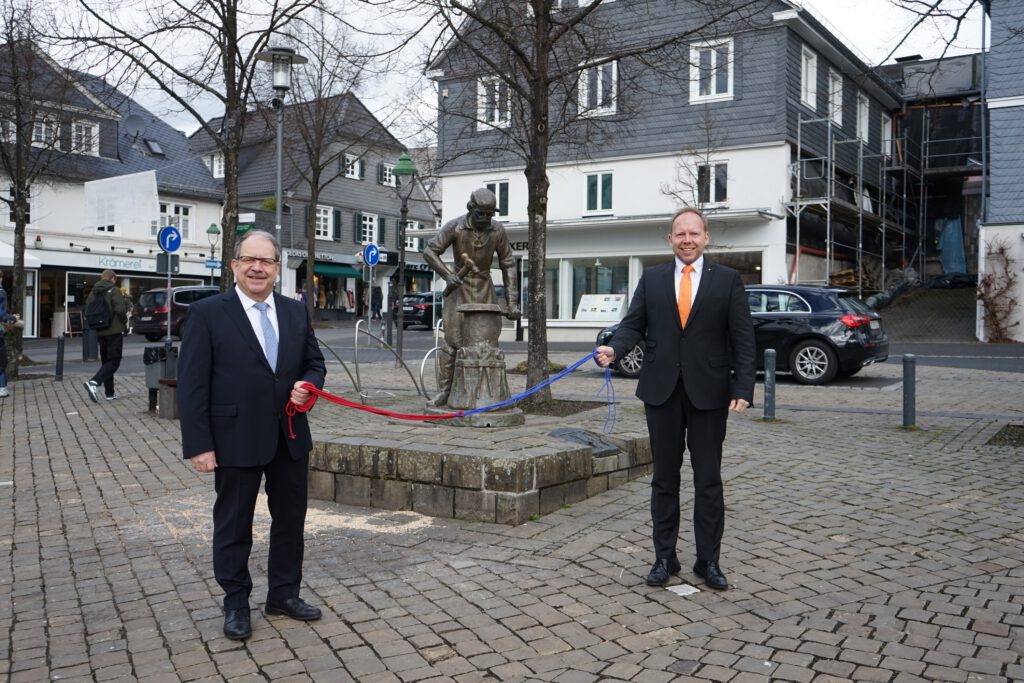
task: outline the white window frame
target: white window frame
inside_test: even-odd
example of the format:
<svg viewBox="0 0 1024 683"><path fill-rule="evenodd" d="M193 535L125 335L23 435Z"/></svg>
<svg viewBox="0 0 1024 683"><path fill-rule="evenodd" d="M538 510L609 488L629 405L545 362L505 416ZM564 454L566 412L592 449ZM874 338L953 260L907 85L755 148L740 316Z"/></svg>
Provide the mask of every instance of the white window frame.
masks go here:
<svg viewBox="0 0 1024 683"><path fill-rule="evenodd" d="M369 244L377 244L379 232L379 219L377 214L367 213L362 213L360 216L360 243L364 245Z"/></svg>
<svg viewBox="0 0 1024 683"><path fill-rule="evenodd" d="M728 207L729 188L728 175L728 160L703 160L697 163L697 187L696 198L701 208L724 208ZM715 198L717 185L716 183L719 167L724 167L724 171L726 179L726 184L725 197L720 200ZM700 168L708 168L708 201L701 201Z"/></svg>
<svg viewBox="0 0 1024 683"><path fill-rule="evenodd" d="M486 181L483 185L495 194L497 204L495 214L496 217L507 217L509 214L511 200L509 192L509 180L493 180L491 181ZM504 213L501 210L501 192L503 188L506 196L506 204Z"/></svg>
<svg viewBox="0 0 1024 683"><path fill-rule="evenodd" d="M160 217L157 221L151 221L151 237L157 237L161 228L169 225L173 225L178 228L183 242L192 242L192 223L195 216L196 205L170 201L159 199Z"/></svg>
<svg viewBox="0 0 1024 683"><path fill-rule="evenodd" d="M511 89L508 83L497 76L486 76L479 79L477 83L477 130L483 130L508 127L511 122Z"/></svg>
<svg viewBox="0 0 1024 683"><path fill-rule="evenodd" d="M393 173L393 171L395 164L387 163L382 163L381 182L382 185L393 187L397 187L397 182L396 177Z"/></svg>
<svg viewBox="0 0 1024 683"><path fill-rule="evenodd" d="M332 207L317 205L315 216L315 237L319 240L333 240L333 211Z"/></svg>
<svg viewBox="0 0 1024 683"><path fill-rule="evenodd" d="M612 170L602 170L585 173L584 193L584 215L609 215L614 213L614 174ZM593 210L588 207L589 185L591 177L597 177L597 183L596 206ZM605 176L611 176L611 197L609 197L608 208L602 208L603 201L604 197L603 190L604 185L603 180Z"/></svg>
<svg viewBox="0 0 1024 683"><path fill-rule="evenodd" d="M618 87L617 60L599 65L585 67L580 73L578 92L579 112L580 116L600 116L614 114L617 109ZM589 106L590 92L589 82L592 73L596 75L598 95L597 103L594 107ZM602 98L606 89L604 81L606 77L611 79L611 89L609 103L602 102Z"/></svg>
<svg viewBox="0 0 1024 683"><path fill-rule="evenodd" d="M870 120L870 99L863 93L858 93L857 106L857 137L867 144L869 142Z"/></svg>
<svg viewBox="0 0 1024 683"><path fill-rule="evenodd" d="M817 98L818 94L817 89L817 54L804 45L801 50L801 89L800 94L802 103L813 110L817 111Z"/></svg>
<svg viewBox="0 0 1024 683"><path fill-rule="evenodd" d="M46 117L33 122L32 135L32 147L48 148L60 150L60 126L58 121L52 118Z"/></svg>
<svg viewBox="0 0 1024 683"><path fill-rule="evenodd" d="M71 144L73 153L97 157L99 156L99 136L100 128L97 123L88 121L74 121L72 124L72 137ZM80 131L89 130L88 135L80 135ZM83 146L83 137L89 146Z"/></svg>
<svg viewBox="0 0 1024 683"><path fill-rule="evenodd" d="M421 252L423 239L415 236L410 237L410 233L414 233L423 230L423 225L420 221L408 220L405 227L405 251Z"/></svg>
<svg viewBox="0 0 1024 683"><path fill-rule="evenodd" d="M828 96L828 102L829 116L836 125L841 127L843 122L843 79L842 74L834 69L830 68L828 80L829 85Z"/></svg>
<svg viewBox="0 0 1024 683"><path fill-rule="evenodd" d="M222 152L216 152L204 158L204 162L214 178L224 178L224 156Z"/></svg>
<svg viewBox="0 0 1024 683"><path fill-rule="evenodd" d="M881 153L888 158L892 156L893 152L893 143L892 116L882 112L880 128L881 134L880 138L881 144Z"/></svg>
<svg viewBox="0 0 1024 683"><path fill-rule="evenodd" d="M690 104L732 100L734 96L734 45L732 37L720 40L700 42L690 45ZM724 45L728 47L728 55L725 67L727 75L727 89L722 92L715 92L719 72L723 67L719 62L719 47ZM702 71L701 64L701 54L704 50L710 53L709 91L706 95L700 92Z"/></svg>
<svg viewBox="0 0 1024 683"><path fill-rule="evenodd" d="M356 155L348 154L344 154L343 160L344 166L344 177L352 179L360 179L364 176L362 172L364 161L362 158Z"/></svg>

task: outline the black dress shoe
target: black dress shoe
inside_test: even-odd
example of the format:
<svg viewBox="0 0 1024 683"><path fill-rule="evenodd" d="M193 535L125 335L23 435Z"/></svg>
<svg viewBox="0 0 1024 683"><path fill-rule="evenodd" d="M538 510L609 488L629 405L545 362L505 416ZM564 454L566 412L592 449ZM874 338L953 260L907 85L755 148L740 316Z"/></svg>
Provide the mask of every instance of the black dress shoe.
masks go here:
<svg viewBox="0 0 1024 683"><path fill-rule="evenodd" d="M667 584L671 575L679 574L681 567L676 558L659 558L654 564L646 579L647 586L663 586Z"/></svg>
<svg viewBox="0 0 1024 683"><path fill-rule="evenodd" d="M718 565L717 561L702 561L698 560L693 567L693 572L700 577L705 578L705 584L709 587L718 590L724 590L728 588L728 584L725 576Z"/></svg>
<svg viewBox="0 0 1024 683"><path fill-rule="evenodd" d="M247 607L243 609L225 609L225 617L223 630L226 637L233 640L244 640L251 636L251 630L250 609Z"/></svg>
<svg viewBox="0 0 1024 683"><path fill-rule="evenodd" d="M265 606L265 612L269 615L284 615L296 620L307 621L317 620L323 615L319 608L310 605L297 596L280 601L272 601L268 600Z"/></svg>

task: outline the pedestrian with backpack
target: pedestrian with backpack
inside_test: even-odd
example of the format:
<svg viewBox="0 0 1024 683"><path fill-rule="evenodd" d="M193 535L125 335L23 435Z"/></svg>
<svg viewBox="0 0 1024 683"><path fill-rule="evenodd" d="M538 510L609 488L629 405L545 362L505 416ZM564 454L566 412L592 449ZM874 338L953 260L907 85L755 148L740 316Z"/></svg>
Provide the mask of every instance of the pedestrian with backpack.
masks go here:
<svg viewBox="0 0 1024 683"><path fill-rule="evenodd" d="M108 268L102 272L99 281L94 285L86 302L85 311L85 321L88 328L96 331L98 338L101 366L92 379L83 384L92 402L98 402L98 391L102 383L107 401L118 398L114 388L114 377L122 358L124 333L126 329L128 308L126 299L116 284L116 273Z"/></svg>

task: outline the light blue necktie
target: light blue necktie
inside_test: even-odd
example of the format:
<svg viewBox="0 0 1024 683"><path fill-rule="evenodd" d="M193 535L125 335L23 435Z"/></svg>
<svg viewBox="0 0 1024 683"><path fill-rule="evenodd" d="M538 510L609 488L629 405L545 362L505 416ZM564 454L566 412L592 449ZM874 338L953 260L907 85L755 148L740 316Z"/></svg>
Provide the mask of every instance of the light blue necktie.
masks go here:
<svg viewBox="0 0 1024 683"><path fill-rule="evenodd" d="M260 312L260 321L264 341L266 357L272 369L276 372L276 366L278 351L278 339L268 315L269 304L265 302L259 302L254 305Z"/></svg>

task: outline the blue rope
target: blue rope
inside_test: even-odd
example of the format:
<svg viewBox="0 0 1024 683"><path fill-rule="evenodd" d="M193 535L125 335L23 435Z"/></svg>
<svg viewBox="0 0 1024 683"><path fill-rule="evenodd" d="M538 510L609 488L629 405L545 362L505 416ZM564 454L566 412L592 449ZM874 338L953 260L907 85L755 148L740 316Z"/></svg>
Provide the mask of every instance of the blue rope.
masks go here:
<svg viewBox="0 0 1024 683"><path fill-rule="evenodd" d="M608 404L606 418L602 428L602 434L607 435L613 432L616 419L616 407L614 386L611 380L611 367L605 367L605 380L604 385L596 393L595 398L599 398L603 392L607 390L606 397Z"/></svg>
<svg viewBox="0 0 1024 683"><path fill-rule="evenodd" d="M547 380L521 393L495 404L466 411L461 411L459 416L467 416L497 409L514 404L547 387L576 370L588 360L596 357L596 349ZM606 370L606 386L611 386L610 379L610 370ZM614 389L609 393L610 401L614 401ZM609 409L614 413L614 406Z"/></svg>

